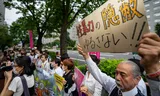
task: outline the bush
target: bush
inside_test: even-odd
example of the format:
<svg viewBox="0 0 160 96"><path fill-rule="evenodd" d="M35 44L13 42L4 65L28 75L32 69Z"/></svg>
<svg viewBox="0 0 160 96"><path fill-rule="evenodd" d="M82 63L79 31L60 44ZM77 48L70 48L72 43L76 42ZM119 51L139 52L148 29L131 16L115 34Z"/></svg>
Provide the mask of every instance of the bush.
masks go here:
<svg viewBox="0 0 160 96"><path fill-rule="evenodd" d="M122 61L124 60L122 59L101 59L99 66L100 70L110 76L114 78L115 78L115 70L118 64Z"/></svg>
<svg viewBox="0 0 160 96"><path fill-rule="evenodd" d="M77 60L75 60L73 61L75 66L78 66L79 65L79 61Z"/></svg>
<svg viewBox="0 0 160 96"><path fill-rule="evenodd" d="M53 60L56 56L56 53L54 52L49 51L49 54Z"/></svg>
<svg viewBox="0 0 160 96"><path fill-rule="evenodd" d="M81 65L77 66L78 69L84 74L85 74L87 70L86 69L86 64Z"/></svg>
<svg viewBox="0 0 160 96"><path fill-rule="evenodd" d="M67 47L68 50L72 50L72 47Z"/></svg>
<svg viewBox="0 0 160 96"><path fill-rule="evenodd" d="M74 47L73 50L77 50L77 47Z"/></svg>

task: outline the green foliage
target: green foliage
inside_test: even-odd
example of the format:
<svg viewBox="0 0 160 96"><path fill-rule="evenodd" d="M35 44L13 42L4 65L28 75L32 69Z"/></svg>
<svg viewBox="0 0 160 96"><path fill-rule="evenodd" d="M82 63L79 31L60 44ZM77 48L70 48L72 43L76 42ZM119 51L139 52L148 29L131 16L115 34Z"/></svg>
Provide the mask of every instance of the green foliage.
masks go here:
<svg viewBox="0 0 160 96"><path fill-rule="evenodd" d="M73 50L77 50L77 47L74 47Z"/></svg>
<svg viewBox="0 0 160 96"><path fill-rule="evenodd" d="M77 60L75 60L73 61L75 66L78 66L79 65L79 61Z"/></svg>
<svg viewBox="0 0 160 96"><path fill-rule="evenodd" d="M29 35L28 30L32 29L36 29L32 27L34 26L29 26L29 24L26 24L30 22L26 22L28 21L23 17L21 17L14 22L12 24L10 27L10 33L13 38L14 38L13 41L14 44L17 44L21 41L23 41L23 47L25 44L29 44ZM37 30L32 30L33 32L33 38L35 42L35 40L36 33L34 32Z"/></svg>
<svg viewBox="0 0 160 96"><path fill-rule="evenodd" d="M67 47L68 50L72 50L72 47Z"/></svg>
<svg viewBox="0 0 160 96"><path fill-rule="evenodd" d="M12 44L12 38L8 31L8 26L6 25L0 25L0 50L1 48L3 52L6 46L10 47Z"/></svg>
<svg viewBox="0 0 160 96"><path fill-rule="evenodd" d="M49 51L49 54L53 60L54 58L55 60L56 54L57 53Z"/></svg>
<svg viewBox="0 0 160 96"><path fill-rule="evenodd" d="M155 26L155 31L160 37L160 24L158 22Z"/></svg>
<svg viewBox="0 0 160 96"><path fill-rule="evenodd" d="M77 68L84 74L85 74L87 70L86 69L86 64L82 64L84 65L78 65Z"/></svg>
<svg viewBox="0 0 160 96"><path fill-rule="evenodd" d="M118 64L122 61L124 60L121 59L101 59L99 66L100 70L110 76L114 78L115 76L115 70Z"/></svg>

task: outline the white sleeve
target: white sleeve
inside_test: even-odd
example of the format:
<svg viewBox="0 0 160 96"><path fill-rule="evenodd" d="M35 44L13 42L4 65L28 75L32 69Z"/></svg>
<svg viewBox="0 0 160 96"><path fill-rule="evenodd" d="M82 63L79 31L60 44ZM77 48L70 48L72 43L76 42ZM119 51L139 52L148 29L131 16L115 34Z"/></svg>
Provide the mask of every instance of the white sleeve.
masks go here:
<svg viewBox="0 0 160 96"><path fill-rule="evenodd" d="M20 82L20 78L19 77L15 77L11 82L8 88L8 90L13 91L15 93L19 85L18 83Z"/></svg>
<svg viewBox="0 0 160 96"><path fill-rule="evenodd" d="M86 61L88 68L89 72L91 72L91 73L96 80L106 89L106 92L107 90L109 94L110 93L115 85L116 85L115 81L116 80L106 74L102 72L101 71L93 61L91 58L87 58L89 59L86 59Z"/></svg>
<svg viewBox="0 0 160 96"><path fill-rule="evenodd" d="M95 83L95 88L93 96L101 96L102 90L102 86L97 80Z"/></svg>

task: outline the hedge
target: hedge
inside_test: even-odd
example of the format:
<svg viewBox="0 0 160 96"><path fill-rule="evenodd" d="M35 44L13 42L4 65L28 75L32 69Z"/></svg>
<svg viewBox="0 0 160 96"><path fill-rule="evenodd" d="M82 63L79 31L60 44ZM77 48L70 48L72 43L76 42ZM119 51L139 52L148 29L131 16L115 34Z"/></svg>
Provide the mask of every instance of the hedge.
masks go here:
<svg viewBox="0 0 160 96"><path fill-rule="evenodd" d="M122 61L124 60L122 59L101 59L100 64L97 66L99 67L101 71L114 78L115 76L115 70L118 64ZM79 66L76 62L77 68L81 70L81 72L85 74L86 70L86 64L80 65Z"/></svg>

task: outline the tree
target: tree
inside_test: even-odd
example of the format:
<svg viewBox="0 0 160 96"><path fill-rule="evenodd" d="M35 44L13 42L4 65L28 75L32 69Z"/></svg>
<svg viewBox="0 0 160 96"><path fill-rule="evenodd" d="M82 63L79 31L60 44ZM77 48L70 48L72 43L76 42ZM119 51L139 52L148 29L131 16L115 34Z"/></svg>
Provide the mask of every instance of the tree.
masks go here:
<svg viewBox="0 0 160 96"><path fill-rule="evenodd" d="M60 50L61 54L66 53L67 51L67 29L71 27L73 23L78 16L82 18L86 16L92 12L94 10L100 6L105 2L108 0L42 0L13 0L9 2L6 2L5 4L6 6L10 6L19 10L19 13L22 13L24 17L26 17L36 28L38 36L37 45L38 49L41 50L42 46L42 38L45 33L49 34L53 32L57 32L60 33ZM13 1L18 1L19 3L19 4L16 2Z"/></svg>
<svg viewBox="0 0 160 96"><path fill-rule="evenodd" d="M105 2L108 0L54 0L56 1L54 5L57 10L55 10L56 15L60 18L59 21L60 19L59 23L60 27L59 33L60 31L60 51L61 55L67 52L67 28L70 28L75 20L78 16L82 18L90 14L94 10L100 6ZM57 19L52 19L55 20Z"/></svg>
<svg viewBox="0 0 160 96"><path fill-rule="evenodd" d="M69 36L70 34L71 33L67 32L67 41L66 39L67 43L67 46L70 47L75 47L76 41L72 40Z"/></svg>
<svg viewBox="0 0 160 96"><path fill-rule="evenodd" d="M22 13L23 17L24 19L25 17L25 20L29 26L31 26L33 27L29 29L32 30L34 30L35 27L36 31L34 32L36 32L38 36L37 45L38 50L41 50L42 48L42 38L44 34L48 31L48 33L53 27L55 27L55 29L58 27L54 26L52 27L52 28L48 25L50 25L51 17L55 15L57 13L54 13L55 8L54 7L52 4L53 4L55 0L12 0L8 1L4 3L6 7L18 9L18 12L16 13Z"/></svg>
<svg viewBox="0 0 160 96"><path fill-rule="evenodd" d="M29 39L28 30L31 29L36 29L32 27L34 26L29 26L29 24L26 24L29 22L27 21L26 20L24 17L21 17L19 18L14 22L12 24L10 27L10 33L13 39L13 42L16 46L21 40L22 44L23 48L25 45L25 44L29 43ZM35 31L37 30L32 30Z"/></svg>
<svg viewBox="0 0 160 96"><path fill-rule="evenodd" d="M8 30L8 26L6 25L0 25L0 48L3 52L6 46L10 47L12 44L12 38L9 33Z"/></svg>
<svg viewBox="0 0 160 96"><path fill-rule="evenodd" d="M159 37L160 35L160 24L158 22L155 27L155 32L156 32Z"/></svg>

